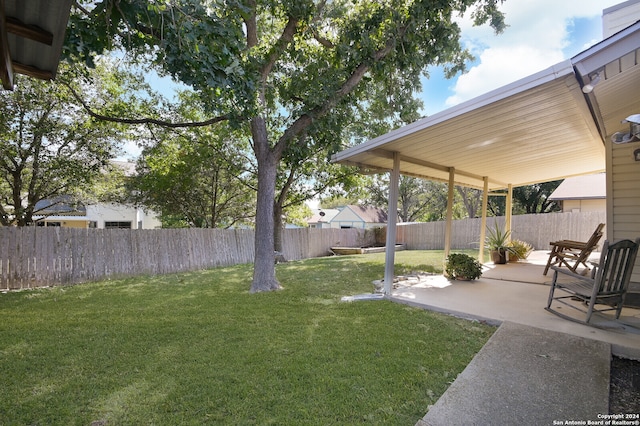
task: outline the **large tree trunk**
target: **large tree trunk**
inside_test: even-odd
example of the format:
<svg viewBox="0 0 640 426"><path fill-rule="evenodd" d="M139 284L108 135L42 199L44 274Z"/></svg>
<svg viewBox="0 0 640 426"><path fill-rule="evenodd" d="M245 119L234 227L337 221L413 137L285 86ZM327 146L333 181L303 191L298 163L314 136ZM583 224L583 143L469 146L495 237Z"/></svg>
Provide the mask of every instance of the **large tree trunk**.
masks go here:
<svg viewBox="0 0 640 426"><path fill-rule="evenodd" d="M280 158L278 154L269 147L265 122L261 117L253 119L251 124L254 147L258 168L258 183L256 217L254 273L250 293L276 290L282 288L275 277L274 236L274 208L277 167Z"/></svg>
<svg viewBox="0 0 640 426"><path fill-rule="evenodd" d="M283 236L283 220L282 216L283 212L283 208L276 202L274 205L274 251L282 253L283 251L283 244L282 240Z"/></svg>

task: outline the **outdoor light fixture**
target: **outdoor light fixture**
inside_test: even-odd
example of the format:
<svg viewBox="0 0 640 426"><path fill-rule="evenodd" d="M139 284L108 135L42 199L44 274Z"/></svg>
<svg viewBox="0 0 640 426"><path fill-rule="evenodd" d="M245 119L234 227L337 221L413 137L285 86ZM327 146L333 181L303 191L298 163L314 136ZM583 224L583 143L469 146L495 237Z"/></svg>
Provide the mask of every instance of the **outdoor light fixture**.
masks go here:
<svg viewBox="0 0 640 426"><path fill-rule="evenodd" d="M640 141L640 114L635 114L629 116L625 119L620 122L623 123L630 123L630 128L628 133L621 132L617 132L612 135L612 142L616 144L622 144L631 142ZM640 159L634 151L634 157L636 161L640 161Z"/></svg>
<svg viewBox="0 0 640 426"><path fill-rule="evenodd" d="M630 134L640 139L640 114L635 114L628 117L624 120L623 119L622 123L630 123Z"/></svg>
<svg viewBox="0 0 640 426"><path fill-rule="evenodd" d="M583 93L588 94L592 92L594 88L600 81L600 73L598 72L599 73L595 73L588 84L584 85L582 89Z"/></svg>

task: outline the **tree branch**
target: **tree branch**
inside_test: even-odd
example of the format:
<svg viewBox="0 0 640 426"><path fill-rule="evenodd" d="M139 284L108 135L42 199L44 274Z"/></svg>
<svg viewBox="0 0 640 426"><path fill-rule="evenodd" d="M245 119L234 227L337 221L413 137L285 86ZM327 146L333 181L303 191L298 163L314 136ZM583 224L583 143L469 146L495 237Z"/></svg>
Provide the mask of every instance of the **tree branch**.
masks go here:
<svg viewBox="0 0 640 426"><path fill-rule="evenodd" d="M188 128L203 127L229 120L229 115L223 115L206 120L197 122L173 122L151 118L149 117L137 119L132 119L108 116L94 112L91 108L69 84L62 83L68 88L72 94L90 116L99 120L118 123L129 124L153 124L169 128Z"/></svg>
<svg viewBox="0 0 640 426"><path fill-rule="evenodd" d="M267 61L263 66L260 72L262 81L264 83L276 62L289 43L291 43L296 32L299 19L289 16L289 19L283 31L278 40L270 51L267 57Z"/></svg>
<svg viewBox="0 0 640 426"><path fill-rule="evenodd" d="M329 49L333 49L335 46L330 40L320 35L318 31L313 28L311 31L313 38L317 41L323 46ZM317 12L315 16L312 21L312 23L318 22L323 14L323 11L326 5L326 0L321 0L316 7Z"/></svg>
<svg viewBox="0 0 640 426"><path fill-rule="evenodd" d="M314 119L322 117L328 113L347 95L360 83L365 75L371 68L371 64L367 62L363 62L357 66L331 98L327 99L325 103L316 107L309 112L301 115L283 134L276 145L275 149L283 150L287 143L301 134L307 127L311 125ZM399 28L397 37L392 37L388 39L383 48L373 53L370 59L371 63L377 63L383 59L392 52L394 46L397 38L403 38L407 30L407 25Z"/></svg>
<svg viewBox="0 0 640 426"><path fill-rule="evenodd" d="M313 38L324 47L329 49L333 49L335 46L330 40L320 35L317 31L313 30L312 32Z"/></svg>

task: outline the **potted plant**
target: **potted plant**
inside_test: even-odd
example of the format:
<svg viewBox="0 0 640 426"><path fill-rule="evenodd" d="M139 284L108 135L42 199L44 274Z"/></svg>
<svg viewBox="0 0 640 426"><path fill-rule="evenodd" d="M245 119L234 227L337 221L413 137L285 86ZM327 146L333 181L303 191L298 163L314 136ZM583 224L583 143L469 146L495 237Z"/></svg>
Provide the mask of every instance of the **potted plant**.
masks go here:
<svg viewBox="0 0 640 426"><path fill-rule="evenodd" d="M468 255L461 253L452 253L447 258L445 267L445 271L448 277L459 280L474 280L478 278L482 275L482 264L474 258Z"/></svg>
<svg viewBox="0 0 640 426"><path fill-rule="evenodd" d="M512 249L513 249L512 253L514 254L515 260L523 260L527 258L533 249L532 245L526 242L519 240L512 240L509 244Z"/></svg>
<svg viewBox="0 0 640 426"><path fill-rule="evenodd" d="M499 227L497 223L494 223L494 229L487 227L488 231L485 241L485 248L490 251L492 260L494 264L503 264L507 263L507 254L510 253L515 254L515 250L510 244L510 231L506 231Z"/></svg>

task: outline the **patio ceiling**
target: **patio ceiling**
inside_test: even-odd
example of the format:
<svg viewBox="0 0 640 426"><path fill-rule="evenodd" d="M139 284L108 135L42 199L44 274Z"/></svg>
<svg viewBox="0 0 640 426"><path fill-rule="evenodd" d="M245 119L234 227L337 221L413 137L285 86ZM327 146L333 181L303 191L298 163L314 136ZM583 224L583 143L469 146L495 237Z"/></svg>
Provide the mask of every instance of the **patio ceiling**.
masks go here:
<svg viewBox="0 0 640 426"><path fill-rule="evenodd" d="M56 74L64 40L65 31L69 17L72 0L0 0L0 78L3 88L9 90L13 89L15 72L42 79L53 79Z"/></svg>
<svg viewBox="0 0 640 426"><path fill-rule="evenodd" d="M455 184L483 189L483 178L487 177L490 190L502 189L509 185L518 186L605 171L605 144L615 132L628 130L629 125L620 122L626 117L640 112L640 65L640 24L637 23L572 58L533 75L334 155L333 162L360 167L363 172L383 172L393 169L393 152L399 153L401 174L448 182L451 167L455 172ZM585 95L582 88L590 82L594 89Z"/></svg>

